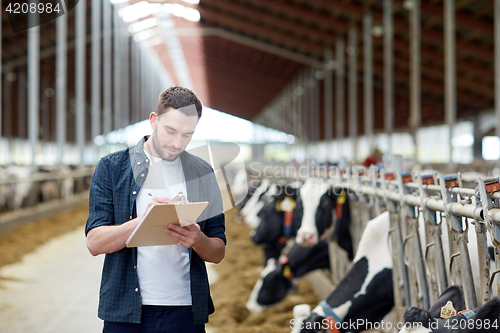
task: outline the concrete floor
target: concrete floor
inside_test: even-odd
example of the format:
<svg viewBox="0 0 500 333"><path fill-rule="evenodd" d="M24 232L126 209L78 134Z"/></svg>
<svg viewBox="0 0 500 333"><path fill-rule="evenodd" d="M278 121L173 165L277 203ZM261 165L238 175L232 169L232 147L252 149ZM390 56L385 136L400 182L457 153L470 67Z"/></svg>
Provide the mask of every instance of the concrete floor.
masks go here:
<svg viewBox="0 0 500 333"><path fill-rule="evenodd" d="M99 290L101 273L104 256L92 257L86 247L83 228L56 238L41 246L36 251L25 256L22 262L5 266L0 269L0 333L97 333L102 332L102 321L97 316ZM211 283L215 282L217 275L213 269L213 265L207 265L209 276ZM215 331L207 329L207 333L212 333Z"/></svg>
<svg viewBox="0 0 500 333"><path fill-rule="evenodd" d="M54 333L72 332L79 333L102 332L102 322L97 316L98 299L101 270L104 256L92 257L86 248L83 228L54 239L43 245L34 252L25 256L22 262L5 266L0 271L0 332L37 333L49 332Z"/></svg>

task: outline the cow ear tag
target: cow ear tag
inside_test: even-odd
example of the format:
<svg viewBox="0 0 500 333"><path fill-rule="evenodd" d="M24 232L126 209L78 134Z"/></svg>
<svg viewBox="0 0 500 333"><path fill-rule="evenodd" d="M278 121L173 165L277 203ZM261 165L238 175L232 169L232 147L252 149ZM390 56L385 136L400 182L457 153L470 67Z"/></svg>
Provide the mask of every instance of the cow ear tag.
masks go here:
<svg viewBox="0 0 500 333"><path fill-rule="evenodd" d="M289 280L293 278L293 273L292 273L290 268L288 264L286 264L283 266L283 270L282 272L284 277Z"/></svg>
<svg viewBox="0 0 500 333"><path fill-rule="evenodd" d="M440 317L444 319L446 319L456 316L457 312L455 308L453 307L453 303L450 301L448 301L445 306L444 305L441 309Z"/></svg>
<svg viewBox="0 0 500 333"><path fill-rule="evenodd" d="M281 203L281 211L290 211L294 209L296 205L295 201L291 198L289 197L285 197L285 198Z"/></svg>
<svg viewBox="0 0 500 333"><path fill-rule="evenodd" d="M340 194L337 198L337 204L340 204L341 205L345 203L346 199L346 194L343 190L341 194L341 196Z"/></svg>

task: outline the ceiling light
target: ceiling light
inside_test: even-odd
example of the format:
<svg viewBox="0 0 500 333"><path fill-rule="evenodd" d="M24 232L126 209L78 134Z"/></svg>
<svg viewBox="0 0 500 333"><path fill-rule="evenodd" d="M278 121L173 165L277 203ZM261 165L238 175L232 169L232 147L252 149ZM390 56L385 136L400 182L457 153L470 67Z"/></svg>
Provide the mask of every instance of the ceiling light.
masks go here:
<svg viewBox="0 0 500 333"><path fill-rule="evenodd" d="M148 19L131 24L128 29L131 34L136 33L144 30L149 29L157 25L158 25L158 19L156 18L148 18Z"/></svg>
<svg viewBox="0 0 500 333"><path fill-rule="evenodd" d="M383 27L381 25L377 25L372 27L372 35L375 37L380 37L382 36L384 32L383 31Z"/></svg>
<svg viewBox="0 0 500 333"><path fill-rule="evenodd" d="M163 10L166 12L178 17L181 17L185 19L194 22L199 22L201 17L199 11L193 8L186 7L180 4L173 4L169 3L163 5Z"/></svg>
<svg viewBox="0 0 500 333"><path fill-rule="evenodd" d="M127 6L119 10L119 14L125 22L131 22L150 15L160 12L162 8L162 4L151 4L146 1L143 1Z"/></svg>

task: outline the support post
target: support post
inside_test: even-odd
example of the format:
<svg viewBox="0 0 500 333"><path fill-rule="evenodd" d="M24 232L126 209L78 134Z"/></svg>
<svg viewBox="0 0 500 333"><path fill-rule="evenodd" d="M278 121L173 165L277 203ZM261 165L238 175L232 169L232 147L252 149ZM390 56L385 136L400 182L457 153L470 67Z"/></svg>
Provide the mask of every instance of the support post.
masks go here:
<svg viewBox="0 0 500 333"><path fill-rule="evenodd" d="M104 106L103 111L103 134L108 134L112 129L112 57L112 44L112 6L110 1L103 1L103 32L104 36L103 41L103 92L103 102Z"/></svg>
<svg viewBox="0 0 500 333"><path fill-rule="evenodd" d="M86 91L85 76L86 72L85 68L86 62L86 1L80 1L76 6L75 11L76 19L75 23L76 27L75 68L75 93L76 97L75 116L75 142L79 152L80 160L80 164L85 164L85 117Z"/></svg>
<svg viewBox="0 0 500 333"><path fill-rule="evenodd" d="M455 29L455 0L444 0L444 34L445 44L444 46L445 58L445 117L449 132L448 140L449 152L449 169L450 173L454 169L452 140L453 130L456 120L456 107L457 103L456 86L456 64Z"/></svg>
<svg viewBox="0 0 500 333"><path fill-rule="evenodd" d="M370 9L366 9L363 21L363 31L364 63L364 129L365 135L369 143L369 154L374 150L374 119L373 84L373 40L371 31L372 25L372 17Z"/></svg>
<svg viewBox="0 0 500 333"><path fill-rule="evenodd" d="M57 38L56 53L56 132L56 137L58 157L57 157L59 166L64 163L63 158L64 147L66 143L66 121L67 99L67 15L61 15L56 20Z"/></svg>
<svg viewBox="0 0 500 333"><path fill-rule="evenodd" d="M121 19L119 15L118 16L119 5L114 3L113 10L113 66L113 78L114 96L113 102L114 112L113 110L114 118L114 130L117 130L121 128L123 119L122 110L122 91L121 91L123 82L122 73L122 62L121 33L122 35L121 27L122 27L120 23Z"/></svg>
<svg viewBox="0 0 500 333"><path fill-rule="evenodd" d="M101 133L101 9L102 1L98 0L92 0L92 67L92 78L91 76L92 83L91 102L92 106L91 139L92 140Z"/></svg>
<svg viewBox="0 0 500 333"><path fill-rule="evenodd" d="M495 135L500 138L500 0L495 0L494 9L494 54L495 64L494 62L495 70L495 106L496 124Z"/></svg>
<svg viewBox="0 0 500 333"><path fill-rule="evenodd" d="M40 49L40 26L38 25L39 19L38 13L32 13L28 16L29 24L32 28L28 29L28 136L30 144L31 156L30 164L35 165L36 163L36 155L39 138L39 112L40 98L39 94L40 86L40 61L39 57Z"/></svg>
<svg viewBox="0 0 500 333"><path fill-rule="evenodd" d="M348 119L349 123L349 135L351 143L352 155L352 160L357 162L357 137L358 133L357 129L358 123L357 82L357 27L355 23L351 23L349 27L349 45L348 49L349 61L349 75L348 79L349 83L349 90L348 94L349 102L349 115Z"/></svg>
<svg viewBox="0 0 500 333"><path fill-rule="evenodd" d="M392 134L394 126L394 94L393 45L393 15L392 10L393 4L393 0L384 0L383 6L384 36L384 127L385 131L388 135L388 153L392 153Z"/></svg>
<svg viewBox="0 0 500 333"><path fill-rule="evenodd" d="M344 100L345 96L344 83L344 75L345 69L344 67L345 51L343 38L338 34L336 42L336 85L335 89L336 99L336 138L338 142L339 152L339 159L343 159L343 145L341 141L344 137L344 119L345 111Z"/></svg>
<svg viewBox="0 0 500 333"><path fill-rule="evenodd" d="M332 49L328 45L325 49L324 58L324 69L323 67L324 77L323 93L324 103L324 137L325 141L330 141L333 137L333 77L331 65L333 61L332 56Z"/></svg>
<svg viewBox="0 0 500 333"><path fill-rule="evenodd" d="M409 125L414 143L414 158L418 160L418 146L416 133L421 124L421 62L420 49L421 45L420 20L420 0L413 0L413 4L410 15L410 64L410 114Z"/></svg>

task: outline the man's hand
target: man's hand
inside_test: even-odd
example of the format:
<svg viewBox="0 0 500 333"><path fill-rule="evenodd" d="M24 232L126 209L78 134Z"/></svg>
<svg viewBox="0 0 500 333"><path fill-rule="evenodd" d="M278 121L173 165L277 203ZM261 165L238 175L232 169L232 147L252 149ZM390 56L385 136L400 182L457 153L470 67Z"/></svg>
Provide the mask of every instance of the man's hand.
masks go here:
<svg viewBox="0 0 500 333"><path fill-rule="evenodd" d="M219 263L225 257L225 243L219 238L213 237L211 238L206 236L200 229L199 223L193 223L186 225L184 224L188 221L179 221L186 226L182 227L177 224L171 224L164 230L168 235L178 241L183 246L187 248L192 248L202 260L215 263Z"/></svg>
<svg viewBox="0 0 500 333"><path fill-rule="evenodd" d="M178 241L183 247L189 248L194 246L199 243L204 234L201 232L200 227L197 223L192 223L194 224L189 224L183 227L179 225L175 224L171 224L164 230L168 235ZM181 221L181 225L186 224Z"/></svg>

